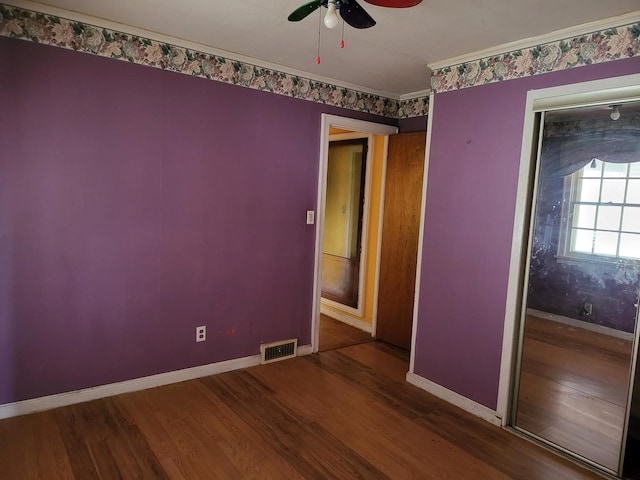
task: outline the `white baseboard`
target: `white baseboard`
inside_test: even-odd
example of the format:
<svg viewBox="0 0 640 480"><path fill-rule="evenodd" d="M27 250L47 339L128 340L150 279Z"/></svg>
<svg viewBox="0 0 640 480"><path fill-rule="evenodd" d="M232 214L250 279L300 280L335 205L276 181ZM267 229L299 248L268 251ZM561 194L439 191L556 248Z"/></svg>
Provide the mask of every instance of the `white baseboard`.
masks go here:
<svg viewBox="0 0 640 480"><path fill-rule="evenodd" d="M149 376L110 384L21 401L0 405L0 419L18 416L75 404L112 396L170 384L217 374L234 370L260 365L261 361L260 355L246 357L225 361ZM301 348L306 349L308 345Z"/></svg>
<svg viewBox="0 0 640 480"><path fill-rule="evenodd" d="M489 408L463 396L412 372L408 372L406 376L406 381L430 393L435 396L452 404L472 414L497 426L502 426L502 419L498 416L497 412Z"/></svg>
<svg viewBox="0 0 640 480"><path fill-rule="evenodd" d="M121 382L63 393L0 405L0 419L8 418L75 404L112 396L180 382L249 367L260 365L261 361L260 355L246 357L220 362L134 379ZM297 348L298 356L308 355L312 353L312 345L304 345Z"/></svg>
<svg viewBox="0 0 640 480"><path fill-rule="evenodd" d="M540 318L553 321L575 327L584 329L623 340L633 341L634 337L634 334L601 325L579 320L564 316L554 314L533 309L527 307L527 314Z"/></svg>
<svg viewBox="0 0 640 480"><path fill-rule="evenodd" d="M333 309L327 308L323 305L321 305L321 313L341 322L354 327L360 330L364 331L368 333L372 333L372 324L360 319L354 318L345 313L339 312Z"/></svg>
<svg viewBox="0 0 640 480"><path fill-rule="evenodd" d="M313 350L312 345L302 345L304 346L299 346L297 349L297 355L299 356L303 356L308 355L313 353Z"/></svg>

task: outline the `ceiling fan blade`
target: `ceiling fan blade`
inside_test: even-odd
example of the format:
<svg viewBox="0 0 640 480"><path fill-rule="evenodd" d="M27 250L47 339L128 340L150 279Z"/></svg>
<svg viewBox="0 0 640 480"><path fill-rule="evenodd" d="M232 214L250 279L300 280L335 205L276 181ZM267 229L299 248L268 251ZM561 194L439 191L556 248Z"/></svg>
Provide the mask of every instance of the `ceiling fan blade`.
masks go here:
<svg viewBox="0 0 640 480"><path fill-rule="evenodd" d="M323 0L314 0L303 5L298 8L288 16L288 21L295 22L299 21L303 19L314 11L321 6Z"/></svg>
<svg viewBox="0 0 640 480"><path fill-rule="evenodd" d="M423 0L364 0L368 3L378 6L392 8L406 8L415 6L421 3Z"/></svg>
<svg viewBox="0 0 640 480"><path fill-rule="evenodd" d="M360 29L370 28L376 24L375 20L358 4L356 0L350 0L346 2L343 2L339 10L341 16L347 24L355 28Z"/></svg>

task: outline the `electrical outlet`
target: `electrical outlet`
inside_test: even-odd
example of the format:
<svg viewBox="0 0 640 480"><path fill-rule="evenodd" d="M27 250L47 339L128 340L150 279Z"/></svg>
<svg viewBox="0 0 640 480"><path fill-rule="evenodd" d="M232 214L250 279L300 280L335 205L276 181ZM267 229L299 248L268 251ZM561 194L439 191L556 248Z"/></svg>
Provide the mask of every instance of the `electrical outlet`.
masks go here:
<svg viewBox="0 0 640 480"><path fill-rule="evenodd" d="M200 327L196 327L196 342L202 342L206 340L206 326L198 326Z"/></svg>
<svg viewBox="0 0 640 480"><path fill-rule="evenodd" d="M586 303L585 302L583 311L585 316L590 316L592 313L593 305L590 303Z"/></svg>

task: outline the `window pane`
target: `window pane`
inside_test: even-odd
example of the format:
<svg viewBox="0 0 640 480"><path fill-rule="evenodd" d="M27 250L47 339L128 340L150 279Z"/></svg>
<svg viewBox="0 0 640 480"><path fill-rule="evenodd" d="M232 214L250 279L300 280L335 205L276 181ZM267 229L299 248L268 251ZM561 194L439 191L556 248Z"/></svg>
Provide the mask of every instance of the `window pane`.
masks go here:
<svg viewBox="0 0 640 480"><path fill-rule="evenodd" d="M594 252L596 254L607 255L611 255L615 256L616 254L618 237L618 233L611 232L607 232L595 231Z"/></svg>
<svg viewBox="0 0 640 480"><path fill-rule="evenodd" d="M623 257L636 258L640 258L640 234L621 234L620 249L619 256Z"/></svg>
<svg viewBox="0 0 640 480"><path fill-rule="evenodd" d="M573 234L572 237L572 246L571 250L575 252L592 253L593 241L593 236L594 232L591 230L582 230L572 229Z"/></svg>
<svg viewBox="0 0 640 480"><path fill-rule="evenodd" d="M593 161L588 164L582 169L581 174L582 177L602 177L602 168L603 162L595 158L595 166Z"/></svg>
<svg viewBox="0 0 640 480"><path fill-rule="evenodd" d="M620 221L621 217L622 207L618 206L599 206L598 216L596 228L602 230L614 230L618 231L620 228Z"/></svg>
<svg viewBox="0 0 640 480"><path fill-rule="evenodd" d="M573 227L585 228L590 229L594 229L595 225L596 209L597 207L594 205L586 205L576 204L574 207Z"/></svg>
<svg viewBox="0 0 640 480"><path fill-rule="evenodd" d="M581 187L578 200L582 202L598 202L599 198L600 184L602 180L596 179L585 179L581 181Z"/></svg>
<svg viewBox="0 0 640 480"><path fill-rule="evenodd" d="M640 207L625 207L623 215L622 229L623 231L640 233Z"/></svg>
<svg viewBox="0 0 640 480"><path fill-rule="evenodd" d="M625 188L626 180L622 179L604 179L602 182L602 187L601 202L604 203L612 202L615 203L624 203Z"/></svg>
<svg viewBox="0 0 640 480"><path fill-rule="evenodd" d="M628 163L610 163L604 162L604 170L603 177L621 177L623 178L627 176L627 169Z"/></svg>
<svg viewBox="0 0 640 480"><path fill-rule="evenodd" d="M632 163L607 163L594 158L571 178L571 182L565 181L565 189L571 184L572 190L570 196L573 205L569 222L564 224L570 239L569 252L640 259L640 161ZM590 167L593 162L594 168Z"/></svg>
<svg viewBox="0 0 640 480"><path fill-rule="evenodd" d="M626 203L640 204L640 182L639 178L634 180L629 180L629 184L627 190L627 196Z"/></svg>

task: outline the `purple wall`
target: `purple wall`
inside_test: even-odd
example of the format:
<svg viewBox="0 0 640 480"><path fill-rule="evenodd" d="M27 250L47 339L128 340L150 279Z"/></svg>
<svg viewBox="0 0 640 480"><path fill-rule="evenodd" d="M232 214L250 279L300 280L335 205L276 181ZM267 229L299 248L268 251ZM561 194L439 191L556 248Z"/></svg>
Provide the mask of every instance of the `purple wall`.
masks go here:
<svg viewBox="0 0 640 480"><path fill-rule="evenodd" d="M530 90L640 72L640 57L439 94L435 97L426 209L415 361L415 373L492 409L496 408L511 243L526 94Z"/></svg>
<svg viewBox="0 0 640 480"><path fill-rule="evenodd" d="M300 344L310 344L315 228L305 225L305 210L315 209L321 118L323 112L391 124L397 121L50 47L0 37L0 318L0 404L256 354L262 342L298 336ZM195 344L195 326L207 325L208 341Z"/></svg>
<svg viewBox="0 0 640 480"><path fill-rule="evenodd" d="M427 124L428 116L419 116L421 117L416 117L400 119L398 123L399 133L406 133L423 131L427 131Z"/></svg>

